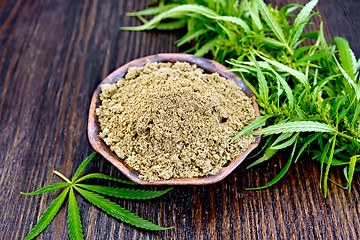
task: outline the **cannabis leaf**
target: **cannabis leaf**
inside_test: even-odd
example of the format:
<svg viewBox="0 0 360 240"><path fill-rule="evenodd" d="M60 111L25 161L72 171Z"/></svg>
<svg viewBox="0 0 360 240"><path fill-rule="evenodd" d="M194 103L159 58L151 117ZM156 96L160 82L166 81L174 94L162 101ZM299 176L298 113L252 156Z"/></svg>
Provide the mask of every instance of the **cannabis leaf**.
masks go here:
<svg viewBox="0 0 360 240"><path fill-rule="evenodd" d="M303 31L306 24L310 20L311 16L310 14L313 8L315 7L318 2L318 0L313 0L308 3L305 6L300 12L297 16L294 21L293 28L293 36L291 41L290 46L295 46L299 39Z"/></svg>
<svg viewBox="0 0 360 240"><path fill-rule="evenodd" d="M288 44L285 38L284 34L280 25L276 20L263 1L264 0L256 0L257 5L258 4L260 12L263 18L267 24L269 26L276 36L280 41L286 47L289 52L293 54L293 51Z"/></svg>
<svg viewBox="0 0 360 240"><path fill-rule="evenodd" d="M326 124L318 122L310 121L295 121L297 122L278 123L280 124L273 125L263 129L253 132L253 134L263 134L267 135L272 134L286 133L299 132L336 132L332 127Z"/></svg>
<svg viewBox="0 0 360 240"><path fill-rule="evenodd" d="M110 215L120 220L135 226L138 227L150 230L164 230L171 229L171 227L167 228L161 227L150 222L132 213L100 195L100 194L127 199L149 199L161 196L171 190L171 188L161 191L127 189L104 186L82 184L78 183L87 179L97 178L115 181L131 185L134 185L135 183L99 173L94 173L86 175L80 178L79 177L94 157L96 153L96 151L82 162L76 171L71 181L62 174L56 171L53 172L66 182L57 183L42 188L36 191L29 193L20 193L26 195L36 195L52 191L66 187L63 191L45 211L38 222L24 239L29 240L34 238L42 232L50 223L54 218L63 204L67 196L69 197L68 212L68 227L70 239L78 240L84 239L80 214L74 191L75 190L83 197L96 206Z"/></svg>
<svg viewBox="0 0 360 240"><path fill-rule="evenodd" d="M179 26L178 21L186 21L184 35L176 43L180 45L190 42L187 52L197 55L211 54L213 59L228 66L244 80L256 97L261 116L239 132L231 141L245 134L265 134L262 138L263 148L251 157L262 156L254 161L247 167L251 167L268 160L279 151L288 148L292 149L289 160L280 173L264 187L271 186L284 176L291 164L299 160L299 156L307 149L321 165L321 181L326 197L329 170L333 166L342 166L349 191L356 171L360 171L360 72L360 60L356 60L347 40L336 36L330 45L326 42L322 21L316 31L304 32L305 26L312 24L312 18L320 16L314 10L319 0L311 0L305 6L290 4L281 8L265 4L264 0L244 0L240 1L216 0L165 0L157 7L130 14L139 18L143 22L141 26L122 28L124 30L149 30L157 27L161 24L174 22L174 30ZM144 15L155 15L149 20L144 20ZM300 10L298 14L293 14L296 9Z"/></svg>

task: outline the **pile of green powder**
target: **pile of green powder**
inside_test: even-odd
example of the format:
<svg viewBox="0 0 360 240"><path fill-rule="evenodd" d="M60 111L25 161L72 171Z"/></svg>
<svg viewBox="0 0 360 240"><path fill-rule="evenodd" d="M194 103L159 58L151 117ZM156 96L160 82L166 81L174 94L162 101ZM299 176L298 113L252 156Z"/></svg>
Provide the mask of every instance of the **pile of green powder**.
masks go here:
<svg viewBox="0 0 360 240"><path fill-rule="evenodd" d="M255 112L251 101L232 80L227 80L216 73L210 74L205 74L202 69L184 62L168 63L147 62L145 66L140 68L130 67L125 77L120 79L114 84L102 84L100 93L101 104L96 110L101 129L100 136L113 152L129 166L140 173L139 178L148 181L166 180L171 178L192 177L215 174L230 160L247 149L249 144L255 141L254 136L242 136L232 143L229 142L238 132L255 119Z"/></svg>

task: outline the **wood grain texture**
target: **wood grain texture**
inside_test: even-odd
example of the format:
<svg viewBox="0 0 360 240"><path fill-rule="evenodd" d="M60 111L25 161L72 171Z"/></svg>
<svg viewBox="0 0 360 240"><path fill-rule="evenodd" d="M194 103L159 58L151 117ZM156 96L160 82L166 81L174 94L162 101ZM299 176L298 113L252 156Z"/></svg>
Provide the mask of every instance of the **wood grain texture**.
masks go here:
<svg viewBox="0 0 360 240"><path fill-rule="evenodd" d="M129 1L125 0L85 0L81 1L63 0L0 0L0 210L0 239L23 239L59 192L35 196L20 196L20 191L28 192L59 181L52 171L57 170L70 177L83 159L93 151L86 135L88 110L92 93L105 76L120 66L133 59L157 53L180 51L172 44L177 38L176 32L121 32L118 27L140 24L135 18L125 16L125 12L146 8L146 0ZM242 165L221 182L209 186L177 187L163 197L149 201L133 201L116 200L120 205L141 216L163 226L175 226L171 231L155 232L140 230L109 217L80 197L78 199L86 239L360 239L360 224L359 175L355 176L352 192L345 191L333 185L329 185L329 198L323 199L323 191L319 187L319 165L304 157L291 167L289 172L276 186L260 191L245 191L246 187L263 185L275 176L285 163L288 153L284 152L269 162L248 170ZM359 1L320 0L318 9L323 17L327 38L342 36L347 38L357 57L360 57L360 30ZM68 239L66 208L62 208L50 226L40 235L39 239ZM87 172L100 172L120 177L125 177L102 157L98 156L89 166ZM340 167L330 172L330 179L345 184ZM274 4L292 2L304 3L304 0L288 1L272 0Z"/></svg>

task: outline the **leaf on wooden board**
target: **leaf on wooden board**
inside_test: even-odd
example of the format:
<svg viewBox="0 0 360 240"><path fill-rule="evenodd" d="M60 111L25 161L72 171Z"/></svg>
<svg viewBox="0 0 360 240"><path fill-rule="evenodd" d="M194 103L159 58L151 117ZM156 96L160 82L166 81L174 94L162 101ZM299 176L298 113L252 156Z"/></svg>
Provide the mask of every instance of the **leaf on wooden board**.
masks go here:
<svg viewBox="0 0 360 240"><path fill-rule="evenodd" d="M34 238L44 230L50 223L58 212L62 205L69 191L69 188L66 188L54 201L45 211L38 222L33 228L29 234L23 239L25 240L29 240Z"/></svg>
<svg viewBox="0 0 360 240"><path fill-rule="evenodd" d="M83 189L75 186L75 188L84 198L110 215L120 220L140 228L151 230L166 230L171 228L167 228L161 227L150 222L140 217L121 207L115 203L97 194Z"/></svg>
<svg viewBox="0 0 360 240"><path fill-rule="evenodd" d="M295 160L295 164L297 162L299 158L302 153L306 148L309 144L318 138L321 134L321 132L317 133L310 137L303 145L299 151L299 152Z"/></svg>
<svg viewBox="0 0 360 240"><path fill-rule="evenodd" d="M332 145L330 150L330 154L328 160L326 171L324 177L324 196L326 199L327 193L327 186L328 176L332 161L334 154L336 140L336 136L335 134L332 141Z"/></svg>
<svg viewBox="0 0 360 240"><path fill-rule="evenodd" d="M169 188L163 191L145 190L132 189L118 188L105 186L91 185L81 184L77 184L76 186L95 192L101 194L119 198L130 199L150 199L158 197L163 195L171 190L173 188Z"/></svg>
<svg viewBox="0 0 360 240"><path fill-rule="evenodd" d="M71 187L69 193L68 215L68 225L69 235L70 239L77 240L82 240L84 239L82 227L80 214L78 206L74 192L73 187Z"/></svg>
<svg viewBox="0 0 360 240"><path fill-rule="evenodd" d="M76 183L89 179L97 178L101 179L110 180L126 184L133 185L137 185L137 184L131 181L126 180L114 177L99 173L92 173L87 175L86 175L75 181L75 183Z"/></svg>
<svg viewBox="0 0 360 240"><path fill-rule="evenodd" d="M351 184L352 182L355 169L355 167L358 157L360 160L360 155L355 155L351 157L350 160L348 172L348 183L349 193L351 190Z"/></svg>
<svg viewBox="0 0 360 240"><path fill-rule="evenodd" d="M296 149L297 143L297 141L299 136L300 135L296 134L297 137L294 145L293 148L291 155L287 163L277 176L267 184L263 186L260 187L248 188L245 190L257 190L266 188L273 185L279 181L286 173L290 167Z"/></svg>
<svg viewBox="0 0 360 240"><path fill-rule="evenodd" d="M264 162L268 160L278 152L278 150L277 149L267 148L264 153L263 156L247 166L246 169L248 169L254 166Z"/></svg>
<svg viewBox="0 0 360 240"><path fill-rule="evenodd" d="M43 187L36 191L28 193L25 193L21 192L21 194L26 195L35 195L44 193L56 190L57 189L58 189L69 186L71 184L67 182L59 182L61 183L57 183L47 186Z"/></svg>
<svg viewBox="0 0 360 240"><path fill-rule="evenodd" d="M73 182L77 180L80 175L85 169L94 157L95 156L97 152L94 152L84 160L80 165L76 171L71 181Z"/></svg>

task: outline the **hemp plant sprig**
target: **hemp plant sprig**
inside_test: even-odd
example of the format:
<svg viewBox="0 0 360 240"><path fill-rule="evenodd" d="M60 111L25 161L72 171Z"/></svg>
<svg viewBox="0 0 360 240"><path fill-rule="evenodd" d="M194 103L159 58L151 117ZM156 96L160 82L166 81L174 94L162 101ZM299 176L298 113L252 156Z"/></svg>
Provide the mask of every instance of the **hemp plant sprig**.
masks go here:
<svg viewBox="0 0 360 240"><path fill-rule="evenodd" d="M75 240L84 239L80 214L75 195L75 191L77 192L91 203L104 211L108 214L122 221L140 228L151 230L166 230L171 228L165 228L154 224L140 217L121 207L115 203L98 194L100 194L118 198L129 199L150 199L158 197L170 191L172 187L162 191L142 190L129 189L85 184L81 184L82 181L95 178L110 180L130 185L136 185L135 183L99 173L92 173L79 178L82 173L96 154L95 152L82 162L76 171L72 179L70 180L60 173L56 171L53 172L65 181L65 182L56 183L42 188L36 191L29 193L21 193L25 195L35 195L53 191L65 187L61 194L57 197L45 211L38 222L24 240L29 240L34 238L38 235L48 226L60 209L67 197L69 201L68 206L68 222L69 238Z"/></svg>
<svg viewBox="0 0 360 240"><path fill-rule="evenodd" d="M202 57L206 54L221 63L226 65L244 79L255 95L260 109L261 116L236 135L233 140L244 134L263 134L263 149L251 157L258 157L247 167L251 167L268 160L280 150L290 148L289 160L278 175L266 185L249 189L261 189L273 185L284 176L292 163L298 161L300 155L307 150L312 158L321 164L320 183L326 197L329 178L330 166L342 166L347 185L341 187L350 189L355 172L360 170L360 84L359 75L360 61L356 59L346 39L335 37L330 45L325 39L322 22L316 31L304 32L305 27L312 24L311 18L320 15L313 10L319 0L311 0L304 6L293 4L286 5L280 9L276 6L266 5L263 0L159 0L158 6L127 14L139 18L143 24L139 26L121 28L124 30L140 31L153 29L166 30L185 28L185 34L176 43L179 47L191 42L190 48L185 51ZM153 15L152 19L144 19L145 15ZM253 131L260 127L264 128L259 131Z"/></svg>

